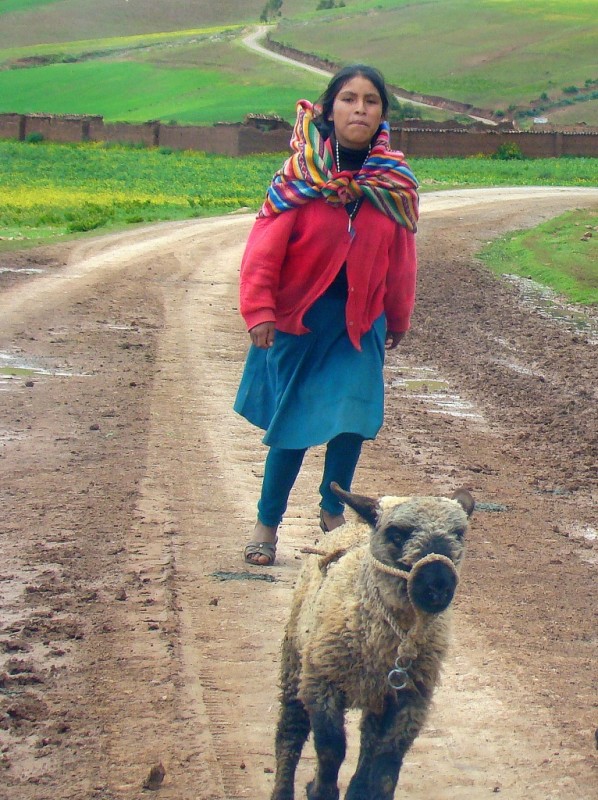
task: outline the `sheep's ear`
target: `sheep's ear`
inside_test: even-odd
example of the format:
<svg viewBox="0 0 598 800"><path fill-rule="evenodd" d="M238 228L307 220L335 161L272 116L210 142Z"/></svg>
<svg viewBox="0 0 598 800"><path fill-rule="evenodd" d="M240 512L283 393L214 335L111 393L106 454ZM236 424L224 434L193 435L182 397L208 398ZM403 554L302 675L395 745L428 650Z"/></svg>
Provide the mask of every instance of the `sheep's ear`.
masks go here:
<svg viewBox="0 0 598 800"><path fill-rule="evenodd" d="M472 514L475 507L475 501L471 494L464 487L455 491L451 497L451 499L456 500L462 507L469 518Z"/></svg>
<svg viewBox="0 0 598 800"><path fill-rule="evenodd" d="M331 482L330 487L335 494L348 505L361 517L371 525L375 525L378 519L379 511L378 501L375 499L359 495L344 490L335 482Z"/></svg>

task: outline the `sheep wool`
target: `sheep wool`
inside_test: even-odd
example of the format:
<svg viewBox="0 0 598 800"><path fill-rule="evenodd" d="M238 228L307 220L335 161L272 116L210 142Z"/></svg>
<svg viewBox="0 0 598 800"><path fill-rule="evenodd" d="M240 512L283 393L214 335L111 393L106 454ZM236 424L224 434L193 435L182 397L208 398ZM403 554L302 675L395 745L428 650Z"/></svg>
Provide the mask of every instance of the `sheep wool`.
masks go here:
<svg viewBox="0 0 598 800"><path fill-rule="evenodd" d="M451 498L386 496L377 500L348 493L333 485L334 490L360 517L327 535L317 549L309 549L296 586L282 649L281 709L276 739L277 772L272 800L288 800L294 796L294 774L306 736L312 731L318 762L315 779L308 785L307 795L310 800L338 797L337 774L345 755L344 713L347 708L362 709L361 750L358 766L347 791L346 800L392 799L402 760L424 723L450 640L451 605L464 552L464 537L475 502L464 489Z"/></svg>

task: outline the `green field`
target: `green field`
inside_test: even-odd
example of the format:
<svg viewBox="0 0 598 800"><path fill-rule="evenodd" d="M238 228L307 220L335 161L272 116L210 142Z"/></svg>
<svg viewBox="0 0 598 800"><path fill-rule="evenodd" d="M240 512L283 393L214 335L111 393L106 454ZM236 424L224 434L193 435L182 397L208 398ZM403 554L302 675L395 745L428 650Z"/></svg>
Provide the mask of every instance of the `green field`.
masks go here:
<svg viewBox="0 0 598 800"><path fill-rule="evenodd" d="M316 99L325 85L325 80L259 58L237 46L207 44L187 47L186 57L189 61L195 53L196 64L217 62L220 66L211 68L199 67L172 68L166 58L159 63L141 52L138 60L103 59L78 63L60 63L34 69L0 72L0 112L28 113L32 108L55 114L100 114L108 121L144 122L149 120L174 121L184 124L212 124L219 121L240 122L247 113L276 114L294 120L296 99L306 96ZM236 72L240 65L242 69L241 78Z"/></svg>
<svg viewBox="0 0 598 800"><path fill-rule="evenodd" d="M0 251L56 241L91 231L118 229L128 225L235 212L241 210L256 211L262 203L269 180L284 158L284 153L235 158L198 152L92 144L72 145L0 141ZM589 223L596 227L596 212L582 212L586 217L568 217L558 233L545 225L538 238L532 231L506 239L483 255L500 271L516 272L516 266L563 292L577 302L597 302L595 239L579 241ZM420 182L421 191L466 187L531 185L598 186L598 159L555 159L519 161L473 158L469 159L412 159L410 163ZM531 272L534 258L544 266L541 272ZM545 268L555 257L555 268ZM533 257L521 254L532 249Z"/></svg>
<svg viewBox="0 0 598 800"><path fill-rule="evenodd" d="M112 120L170 119L190 123L242 120L247 113L273 112L292 119L295 99L301 95L316 98L326 81L299 68L285 67L245 51L239 44L242 24L256 24L266 0L223 0L219 2L172 0L167 4L144 0L0 0L0 112L95 113ZM343 64L357 59L380 66L391 83L407 89L445 97L506 114L515 109L552 117L564 124L579 121L598 125L598 4L596 0L477 0L473 14L471 0L345 0L345 7L317 12L317 0L284 1L281 19L271 32L274 39Z"/></svg>
<svg viewBox="0 0 598 800"><path fill-rule="evenodd" d="M316 99L326 85L325 78L260 57L241 45L237 28L226 26L138 36L132 36L64 43L60 45L41 45L8 49L0 52L0 64L44 62L41 66L0 70L0 113L28 113L35 110L56 114L100 114L108 121L144 122L151 119L189 124L212 124L219 121L240 122L247 113L275 114L294 120L296 99L303 96Z"/></svg>

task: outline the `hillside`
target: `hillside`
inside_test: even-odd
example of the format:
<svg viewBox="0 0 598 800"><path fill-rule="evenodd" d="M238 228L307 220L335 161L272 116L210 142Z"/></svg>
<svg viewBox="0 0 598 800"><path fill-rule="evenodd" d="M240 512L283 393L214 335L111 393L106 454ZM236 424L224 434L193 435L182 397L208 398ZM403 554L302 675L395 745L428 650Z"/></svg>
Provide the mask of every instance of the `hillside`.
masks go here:
<svg viewBox="0 0 598 800"><path fill-rule="evenodd" d="M366 0L325 12L309 19L281 21L272 37L278 42L342 63L358 60L375 63L392 83L413 91L449 98L508 115L514 110L551 116L555 112L562 123L583 121L598 125L598 63L596 43L598 35L598 6L594 0L529 0L524 4L507 1L483 0L476 2L476 14L471 14L471 0L446 0L442 2L395 0L370 2Z"/></svg>
<svg viewBox="0 0 598 800"><path fill-rule="evenodd" d="M100 113L108 119L144 121L150 118L200 124L221 120L239 121L249 112L274 113L291 118L296 96L317 96L326 82L298 68L281 67L242 49L239 41L247 25L255 25L272 4L272 0L171 1L167 4L144 0L4 0L0 4L0 112ZM516 111L524 124L538 114L563 124L584 123L598 126L598 67L595 44L598 33L596 0L530 0L524 5L507 0L479 0L472 16L470 0L297 0L284 0L280 16L272 15L271 39L338 64L359 60L378 65L392 84L413 91L468 103L508 117ZM318 10L318 6L340 4L344 6Z"/></svg>
<svg viewBox="0 0 598 800"><path fill-rule="evenodd" d="M187 0L170 0L166 3L154 0L3 0L0 4L0 48L124 36L181 30L238 23L257 22L265 0Z"/></svg>

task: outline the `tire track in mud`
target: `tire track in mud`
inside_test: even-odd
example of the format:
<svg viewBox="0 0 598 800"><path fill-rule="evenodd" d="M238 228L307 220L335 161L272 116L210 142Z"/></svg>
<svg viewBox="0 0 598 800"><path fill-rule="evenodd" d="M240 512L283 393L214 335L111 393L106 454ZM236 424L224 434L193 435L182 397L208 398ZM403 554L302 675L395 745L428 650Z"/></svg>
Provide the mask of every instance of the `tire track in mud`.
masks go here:
<svg viewBox="0 0 598 800"><path fill-rule="evenodd" d="M240 627L245 586L232 582L220 584L210 574L219 570L237 572L238 554L233 535L236 506L252 473L244 466L255 458L251 445L240 429L229 430L230 387L234 369L238 371L244 337L233 307L241 249L252 221L245 219L211 224L210 234L177 258L187 262L188 279L168 288L164 334L161 343L159 393L155 398L155 447L162 462L178 463L174 472L167 467L159 480L170 482L165 491L176 522L172 542L180 661L188 715L193 719L197 746L203 749L210 776L200 781L201 798L262 797L262 784L252 782L252 766L246 754L247 732L232 709L252 703L250 674L256 669L254 636ZM237 513L239 529L244 523Z"/></svg>

